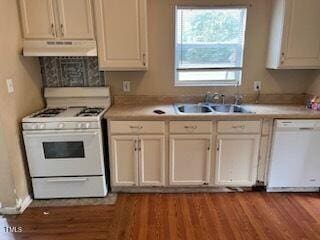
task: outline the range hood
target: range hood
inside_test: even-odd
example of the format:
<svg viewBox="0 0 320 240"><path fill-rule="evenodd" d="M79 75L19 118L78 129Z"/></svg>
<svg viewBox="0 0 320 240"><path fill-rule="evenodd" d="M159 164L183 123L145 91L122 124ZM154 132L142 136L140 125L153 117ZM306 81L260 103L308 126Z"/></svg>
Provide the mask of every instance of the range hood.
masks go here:
<svg viewBox="0 0 320 240"><path fill-rule="evenodd" d="M33 56L37 57L46 56L97 56L97 50L96 41L89 40L87 41L83 40L79 41L55 40L47 40L43 41L31 40L25 40L23 44L23 56Z"/></svg>

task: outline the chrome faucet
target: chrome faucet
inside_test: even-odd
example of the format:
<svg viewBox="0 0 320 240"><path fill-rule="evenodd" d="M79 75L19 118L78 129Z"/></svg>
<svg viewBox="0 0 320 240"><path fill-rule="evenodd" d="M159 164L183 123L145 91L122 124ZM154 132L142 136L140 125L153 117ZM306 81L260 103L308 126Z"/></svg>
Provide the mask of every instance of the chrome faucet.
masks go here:
<svg viewBox="0 0 320 240"><path fill-rule="evenodd" d="M237 91L234 97L235 99L235 105L241 105L242 103L243 97L244 96L240 95L240 88L239 81L236 85Z"/></svg>

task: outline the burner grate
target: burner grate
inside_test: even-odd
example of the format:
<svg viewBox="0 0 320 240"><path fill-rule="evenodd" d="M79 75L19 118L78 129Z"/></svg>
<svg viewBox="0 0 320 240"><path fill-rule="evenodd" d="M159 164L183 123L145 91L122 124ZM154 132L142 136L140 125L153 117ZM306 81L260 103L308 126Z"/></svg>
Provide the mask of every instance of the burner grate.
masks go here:
<svg viewBox="0 0 320 240"><path fill-rule="evenodd" d="M33 117L41 117L39 118L43 117L47 118L48 117L54 117L63 112L67 109L65 108L48 108L50 109L46 109L32 116Z"/></svg>
<svg viewBox="0 0 320 240"><path fill-rule="evenodd" d="M104 109L105 108L86 108L80 112L75 116L79 117L95 116L96 116L100 114Z"/></svg>

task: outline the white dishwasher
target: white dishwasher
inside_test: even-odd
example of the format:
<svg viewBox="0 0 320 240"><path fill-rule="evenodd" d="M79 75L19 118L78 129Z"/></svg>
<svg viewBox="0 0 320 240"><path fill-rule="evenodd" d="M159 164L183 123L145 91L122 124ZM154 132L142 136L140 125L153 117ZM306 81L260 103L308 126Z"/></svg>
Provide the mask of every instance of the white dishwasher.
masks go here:
<svg viewBox="0 0 320 240"><path fill-rule="evenodd" d="M276 120L272 147L268 178L267 191L318 191L320 186L320 120Z"/></svg>

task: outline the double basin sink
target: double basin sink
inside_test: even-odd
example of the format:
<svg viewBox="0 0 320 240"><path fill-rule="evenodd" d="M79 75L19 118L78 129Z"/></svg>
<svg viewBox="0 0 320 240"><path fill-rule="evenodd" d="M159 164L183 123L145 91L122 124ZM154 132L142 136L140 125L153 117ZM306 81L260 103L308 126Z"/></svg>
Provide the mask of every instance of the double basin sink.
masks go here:
<svg viewBox="0 0 320 240"><path fill-rule="evenodd" d="M237 113L248 114L250 113L252 114L255 113L251 111L249 107L232 104L223 104L203 103L199 103L197 104L176 104L174 105L175 111L179 114L205 114L226 113Z"/></svg>

